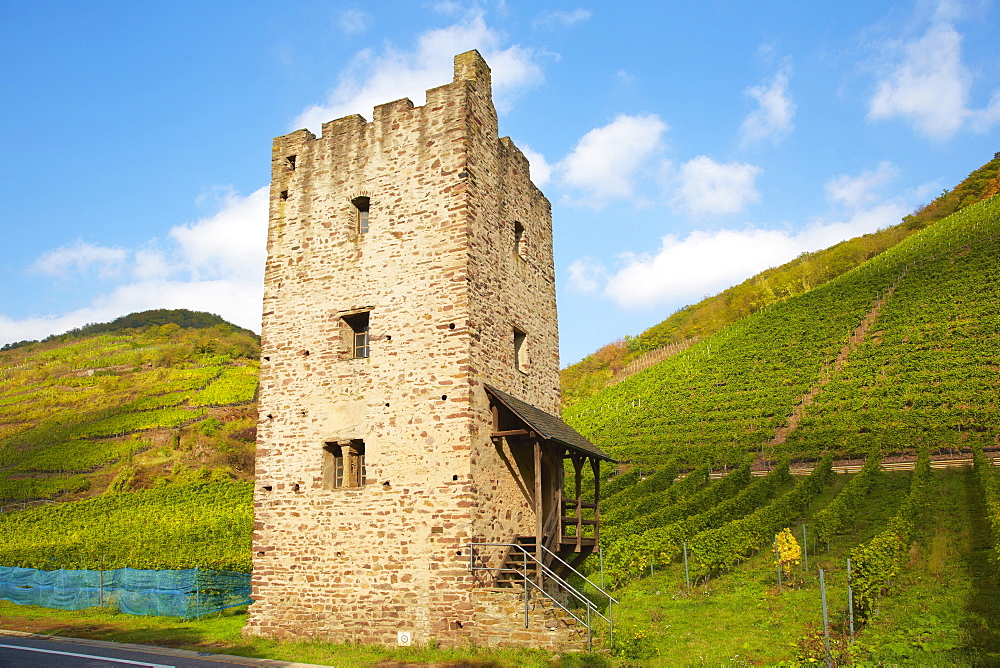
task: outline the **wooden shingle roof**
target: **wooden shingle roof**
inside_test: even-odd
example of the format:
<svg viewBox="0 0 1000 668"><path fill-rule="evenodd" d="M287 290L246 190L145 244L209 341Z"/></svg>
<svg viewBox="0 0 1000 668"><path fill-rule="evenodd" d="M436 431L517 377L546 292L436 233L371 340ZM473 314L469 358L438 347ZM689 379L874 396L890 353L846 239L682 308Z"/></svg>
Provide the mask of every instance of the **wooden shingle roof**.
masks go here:
<svg viewBox="0 0 1000 668"><path fill-rule="evenodd" d="M572 450L578 451L582 454L611 462L617 462L558 417L550 414L485 383L485 388L489 394L506 407L525 423L533 431L543 438L557 442Z"/></svg>

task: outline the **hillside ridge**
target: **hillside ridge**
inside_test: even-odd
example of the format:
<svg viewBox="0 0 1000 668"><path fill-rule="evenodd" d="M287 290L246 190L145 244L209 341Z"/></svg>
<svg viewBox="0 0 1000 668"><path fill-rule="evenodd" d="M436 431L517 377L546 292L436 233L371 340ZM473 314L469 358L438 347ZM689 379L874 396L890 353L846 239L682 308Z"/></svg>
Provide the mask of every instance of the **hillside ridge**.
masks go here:
<svg viewBox="0 0 1000 668"><path fill-rule="evenodd" d="M200 329L218 326L225 326L258 338L256 334L251 331L234 324L215 314L202 311L194 311L187 309L153 309L140 312L134 312L108 322L87 324L59 334L54 334L40 340L25 340L8 343L0 347L0 351L11 350L37 343L64 342L103 333L143 329L154 326L173 324L184 329Z"/></svg>
<svg viewBox="0 0 1000 668"><path fill-rule="evenodd" d="M749 315L799 294L805 293L836 278L891 248L935 222L1000 192L1000 151L990 161L972 172L953 189L945 191L931 202L904 218L899 224L839 243L826 249L801 255L788 263L762 272L718 294L681 309L638 335L610 343L578 362L563 369L560 374L564 406L570 405L625 377L630 363L648 356L650 352L691 339L704 338ZM638 370L649 366L640 363Z"/></svg>
<svg viewBox="0 0 1000 668"><path fill-rule="evenodd" d="M799 457L814 457L831 449L844 456L857 456L877 446L887 453L909 451L921 443L931 448L967 447L977 442L988 448L1000 447L995 401L1000 385L993 368L1000 349L1000 318L995 307L1000 276L995 257L1000 256L1000 197L993 196L932 225L883 254L816 289L763 309L652 367L569 406L563 411L566 421L616 458L638 460L644 468L652 468L672 457L682 457L690 467L707 458L718 466L737 464L747 454L769 448ZM798 410L801 420L783 444L774 439ZM802 400L816 387L822 388L806 406ZM858 332L867 317L870 330Z"/></svg>

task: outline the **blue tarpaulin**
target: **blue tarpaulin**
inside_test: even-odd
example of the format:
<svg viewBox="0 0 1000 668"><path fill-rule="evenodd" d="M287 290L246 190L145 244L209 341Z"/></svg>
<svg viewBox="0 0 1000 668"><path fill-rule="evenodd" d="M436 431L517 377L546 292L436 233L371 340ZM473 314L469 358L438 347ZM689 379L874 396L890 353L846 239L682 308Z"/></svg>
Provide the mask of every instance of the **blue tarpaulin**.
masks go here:
<svg viewBox="0 0 1000 668"><path fill-rule="evenodd" d="M227 608L251 603L250 574L196 569L174 570L140 570L128 568L106 571L84 570L62 570L48 571L16 567L0 567L0 599L22 604L69 610L103 606L114 607L127 614L172 616L190 618Z"/></svg>

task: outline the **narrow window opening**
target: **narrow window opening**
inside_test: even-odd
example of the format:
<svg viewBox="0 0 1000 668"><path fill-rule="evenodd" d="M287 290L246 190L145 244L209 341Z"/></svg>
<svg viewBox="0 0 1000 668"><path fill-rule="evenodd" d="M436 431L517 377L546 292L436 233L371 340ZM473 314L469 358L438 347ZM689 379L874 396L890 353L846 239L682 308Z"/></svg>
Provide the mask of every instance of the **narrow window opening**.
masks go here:
<svg viewBox="0 0 1000 668"><path fill-rule="evenodd" d="M280 199L284 201L288 199L289 194L288 190L284 190L280 192Z"/></svg>
<svg viewBox="0 0 1000 668"><path fill-rule="evenodd" d="M357 359L368 358L370 353L369 320L370 320L368 311L351 315L344 316L343 320L347 323L351 330L350 351L350 356Z"/></svg>
<svg viewBox="0 0 1000 668"><path fill-rule="evenodd" d="M287 164L290 170L296 170L296 160L297 156L293 155L286 157Z"/></svg>
<svg viewBox="0 0 1000 668"><path fill-rule="evenodd" d="M526 352L526 333L514 327L514 364L516 369L523 372L525 369L527 361Z"/></svg>
<svg viewBox="0 0 1000 668"><path fill-rule="evenodd" d="M356 230L358 234L366 234L369 230L370 198L362 196L351 200L356 210Z"/></svg>
<svg viewBox="0 0 1000 668"><path fill-rule="evenodd" d="M514 227L514 250L515 254L522 258L524 258L526 254L526 239L525 230L523 224L515 220Z"/></svg>

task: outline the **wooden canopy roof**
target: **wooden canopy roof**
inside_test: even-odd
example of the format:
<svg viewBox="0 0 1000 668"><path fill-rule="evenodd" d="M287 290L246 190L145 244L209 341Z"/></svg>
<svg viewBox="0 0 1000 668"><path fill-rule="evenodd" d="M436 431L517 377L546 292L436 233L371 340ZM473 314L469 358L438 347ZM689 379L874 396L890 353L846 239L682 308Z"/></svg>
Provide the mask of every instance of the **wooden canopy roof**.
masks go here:
<svg viewBox="0 0 1000 668"><path fill-rule="evenodd" d="M616 461L559 418L529 404L485 383L485 388L489 394L512 412L532 430L544 439L556 442L583 455L611 462Z"/></svg>

